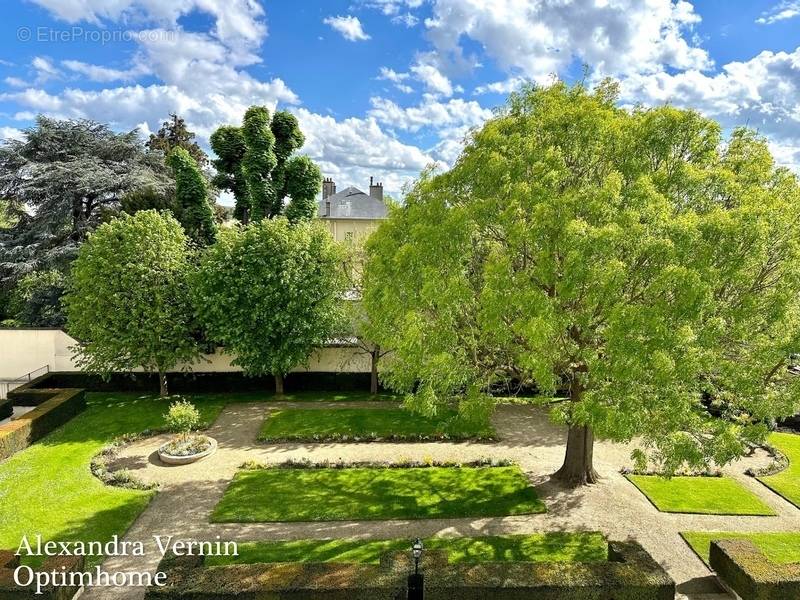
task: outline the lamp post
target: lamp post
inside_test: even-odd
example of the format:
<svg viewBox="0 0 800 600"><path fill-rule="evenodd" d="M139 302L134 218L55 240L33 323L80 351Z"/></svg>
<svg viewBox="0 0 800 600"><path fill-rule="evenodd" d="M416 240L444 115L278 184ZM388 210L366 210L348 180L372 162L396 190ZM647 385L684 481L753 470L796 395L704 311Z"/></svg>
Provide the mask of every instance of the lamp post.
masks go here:
<svg viewBox="0 0 800 600"><path fill-rule="evenodd" d="M423 552L424 548L422 541L418 538L412 543L411 550L412 556L414 559L414 573L409 575L408 580L408 600L424 600L424 576L419 571L419 562Z"/></svg>

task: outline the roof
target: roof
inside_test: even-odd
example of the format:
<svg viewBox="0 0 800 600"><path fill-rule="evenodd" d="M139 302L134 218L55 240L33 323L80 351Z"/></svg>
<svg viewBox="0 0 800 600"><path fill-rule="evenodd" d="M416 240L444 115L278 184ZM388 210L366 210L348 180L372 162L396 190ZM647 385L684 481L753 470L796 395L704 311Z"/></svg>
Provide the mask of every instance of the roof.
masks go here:
<svg viewBox="0 0 800 600"><path fill-rule="evenodd" d="M318 218L339 219L385 219L388 215L387 205L381 200L370 196L357 188L351 186L318 202ZM326 216L326 202L330 202L330 215Z"/></svg>

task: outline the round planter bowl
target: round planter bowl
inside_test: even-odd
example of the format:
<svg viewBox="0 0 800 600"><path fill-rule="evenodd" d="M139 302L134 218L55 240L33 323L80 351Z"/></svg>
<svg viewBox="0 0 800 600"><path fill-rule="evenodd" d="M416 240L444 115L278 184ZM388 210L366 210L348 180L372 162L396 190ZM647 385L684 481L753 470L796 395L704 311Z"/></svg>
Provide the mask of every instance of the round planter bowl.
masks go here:
<svg viewBox="0 0 800 600"><path fill-rule="evenodd" d="M164 464L173 465L184 465L193 463L203 459L215 453L217 446L217 441L213 438L206 436L202 436L206 439L209 440L211 444L209 448L202 452L197 454L181 456L172 455L165 453L165 448L170 442L163 444L157 451L159 458Z"/></svg>

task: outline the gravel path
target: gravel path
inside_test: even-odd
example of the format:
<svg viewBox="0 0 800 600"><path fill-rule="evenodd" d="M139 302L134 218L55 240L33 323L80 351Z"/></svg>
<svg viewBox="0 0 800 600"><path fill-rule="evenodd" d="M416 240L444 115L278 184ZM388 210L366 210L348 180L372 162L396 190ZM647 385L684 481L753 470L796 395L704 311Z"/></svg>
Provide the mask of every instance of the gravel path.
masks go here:
<svg viewBox="0 0 800 600"><path fill-rule="evenodd" d="M565 438L565 430L550 423L543 408L515 405L499 406L494 421L500 441L493 443L422 443L320 444L292 443L265 445L255 441L266 410L289 407L290 403L272 404L228 404L208 433L219 441L216 455L192 465L177 467L162 466L154 454L166 436L151 437L124 448L111 468L127 468L140 479L161 484L161 491L124 537L145 542L148 548L147 557L108 558L103 568L109 570L155 570L158 560L152 535L173 535L182 539L251 541L255 540L352 537L369 538L527 533L555 530L599 530L612 539L636 538L667 570L678 585L679 599L708 600L727 598L710 572L681 539L678 532L727 530L746 531L800 531L800 510L742 473L747 467L765 464L769 459L760 452L725 469L726 473L737 479L777 512L777 517L740 517L659 513L631 483L618 473L620 468L630 464L630 446L600 442L595 446L595 465L602 478L601 483L578 490L564 489L547 477L562 464ZM365 461L398 460L402 458L467 461L485 457L511 459L518 462L549 509L547 514L497 518L316 523L209 524L208 517L240 465L248 459L275 464L290 459ZM143 589L92 589L83 594L85 599L125 598L142 599ZM345 407L348 403L302 403L302 408Z"/></svg>

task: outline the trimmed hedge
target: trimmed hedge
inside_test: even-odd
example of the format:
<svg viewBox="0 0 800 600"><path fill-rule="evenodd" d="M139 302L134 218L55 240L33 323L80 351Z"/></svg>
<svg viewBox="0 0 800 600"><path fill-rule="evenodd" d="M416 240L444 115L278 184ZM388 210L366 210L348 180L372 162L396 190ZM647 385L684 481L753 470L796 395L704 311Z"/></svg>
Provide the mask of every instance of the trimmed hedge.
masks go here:
<svg viewBox="0 0 800 600"><path fill-rule="evenodd" d="M426 600L483 600L487 598L494 600L608 600L674 600L675 583L664 570L637 542L609 542L609 561L597 563L523 563L506 562L450 565L445 551L425 551L421 566L425 575ZM405 600L407 575L414 569L409 553L389 553L382 558L380 565L334 563L291 563L245 564L205 567L203 557L165 557L158 569L167 573L167 586L148 588L145 598L149 600L262 600Z"/></svg>
<svg viewBox="0 0 800 600"><path fill-rule="evenodd" d="M13 404L12 399L8 398L6 399L0 399L0 420L10 417L13 413Z"/></svg>
<svg viewBox="0 0 800 600"><path fill-rule="evenodd" d="M5 424L0 426L0 460L4 460L57 428L86 408L85 391L81 389L32 389L25 386L12 391L9 395L14 404L38 407Z"/></svg>
<svg viewBox="0 0 800 600"><path fill-rule="evenodd" d="M19 557L7 550L0 550L0 600L70 600L78 592L79 586L56 586L50 585L43 588L41 594L36 595L36 583L25 587L17 586L14 581L14 571L19 565ZM40 570L50 572L55 571L59 573L80 572L84 570L84 556L54 556L46 558Z"/></svg>
<svg viewBox="0 0 800 600"><path fill-rule="evenodd" d="M52 372L33 380L30 385L35 388L82 388L92 392L132 391L158 393L159 389L157 374L140 372L122 373L114 373L106 378L96 374L77 372ZM176 372L167 374L169 388L171 393L179 394L188 393L222 393L234 391L273 391L275 386L274 377L249 377L240 372ZM357 391L370 390L370 373L299 372L288 374L285 378L285 389L287 393L299 391Z"/></svg>
<svg viewBox="0 0 800 600"><path fill-rule="evenodd" d="M749 540L731 540L712 541L710 548L710 565L721 580L741 597L750 600L800 600L800 563L778 564L769 559Z"/></svg>

